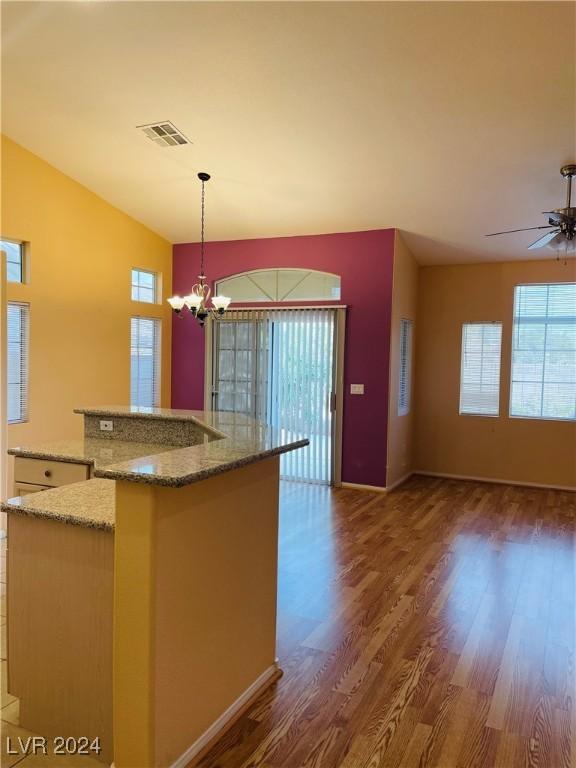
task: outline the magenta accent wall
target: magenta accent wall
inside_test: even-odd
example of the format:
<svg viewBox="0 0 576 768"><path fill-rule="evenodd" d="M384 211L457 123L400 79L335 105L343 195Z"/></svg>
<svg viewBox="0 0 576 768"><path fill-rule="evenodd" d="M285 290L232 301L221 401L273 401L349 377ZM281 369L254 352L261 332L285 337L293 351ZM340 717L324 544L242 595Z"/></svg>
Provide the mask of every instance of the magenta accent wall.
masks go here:
<svg viewBox="0 0 576 768"><path fill-rule="evenodd" d="M385 487L388 399L389 356L394 240L394 229L361 232L207 243L207 275L211 282L236 273L257 269L278 267L307 268L341 274L341 303L348 306L346 331L344 412L343 417L343 481ZM192 317L173 318L172 351L172 407L203 409L204 385L204 334ZM173 292L185 295L196 280L199 268L199 248L197 244L177 244L173 250ZM350 383L364 383L365 396L350 395Z"/></svg>

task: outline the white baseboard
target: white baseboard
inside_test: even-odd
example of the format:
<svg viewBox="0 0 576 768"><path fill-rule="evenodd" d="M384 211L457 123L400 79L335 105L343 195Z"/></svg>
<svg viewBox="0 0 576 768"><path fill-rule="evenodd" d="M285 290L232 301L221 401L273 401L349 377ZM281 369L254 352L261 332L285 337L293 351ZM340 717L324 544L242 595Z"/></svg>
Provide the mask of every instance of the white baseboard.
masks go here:
<svg viewBox="0 0 576 768"><path fill-rule="evenodd" d="M360 484L345 482L340 483L341 487L359 490L363 490L382 493L389 492L406 481L406 480L414 474L412 471L403 476L391 485L383 487L364 484Z"/></svg>
<svg viewBox="0 0 576 768"><path fill-rule="evenodd" d="M390 485L386 485L386 491L390 491L404 483L407 480L415 473L411 471L406 474Z"/></svg>
<svg viewBox="0 0 576 768"><path fill-rule="evenodd" d="M341 487L359 490L363 490L375 492L385 493L388 489L385 487L368 485L364 484L359 484L346 482L342 482Z"/></svg>
<svg viewBox="0 0 576 768"><path fill-rule="evenodd" d="M527 482L521 481L498 478L482 477L471 476L420 470L415 470L413 474L442 478L500 484L556 490L572 492L576 492L576 486L565 486Z"/></svg>
<svg viewBox="0 0 576 768"><path fill-rule="evenodd" d="M187 750L171 764L170 768L184 768L212 741L225 731L238 714L250 701L256 697L260 690L264 689L272 678L279 673L279 666L275 663L263 672L233 703Z"/></svg>

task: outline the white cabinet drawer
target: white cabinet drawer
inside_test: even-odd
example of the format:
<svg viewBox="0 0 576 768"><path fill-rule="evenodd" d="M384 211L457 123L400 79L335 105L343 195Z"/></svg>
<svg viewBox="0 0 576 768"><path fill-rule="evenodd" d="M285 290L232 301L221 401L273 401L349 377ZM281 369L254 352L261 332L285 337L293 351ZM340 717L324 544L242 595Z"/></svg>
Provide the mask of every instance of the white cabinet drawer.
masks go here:
<svg viewBox="0 0 576 768"><path fill-rule="evenodd" d="M55 487L85 480L89 478L89 466L85 464L20 457L15 457L14 478L16 483L27 483Z"/></svg>

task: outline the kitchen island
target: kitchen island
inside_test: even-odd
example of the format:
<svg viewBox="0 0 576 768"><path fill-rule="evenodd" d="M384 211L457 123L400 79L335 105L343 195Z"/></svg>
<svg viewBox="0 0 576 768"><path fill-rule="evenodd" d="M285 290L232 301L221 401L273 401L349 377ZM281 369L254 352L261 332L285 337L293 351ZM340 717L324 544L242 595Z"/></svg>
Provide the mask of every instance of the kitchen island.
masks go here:
<svg viewBox="0 0 576 768"><path fill-rule="evenodd" d="M94 479L11 500L2 506L9 514L8 577L9 689L21 699L22 726L43 735L100 736L103 761L114 759L115 768L186 765L203 751L279 673L275 658L279 454L308 444L306 440L286 441L266 426L240 414L152 409L111 408L81 409L85 422L84 447L92 440L160 445L166 449L147 455L131 455L110 463L93 460ZM30 446L12 449L16 456L43 459L91 458L77 447L67 452L64 445L50 455L49 449ZM113 432L98 436L100 420L113 421Z"/></svg>

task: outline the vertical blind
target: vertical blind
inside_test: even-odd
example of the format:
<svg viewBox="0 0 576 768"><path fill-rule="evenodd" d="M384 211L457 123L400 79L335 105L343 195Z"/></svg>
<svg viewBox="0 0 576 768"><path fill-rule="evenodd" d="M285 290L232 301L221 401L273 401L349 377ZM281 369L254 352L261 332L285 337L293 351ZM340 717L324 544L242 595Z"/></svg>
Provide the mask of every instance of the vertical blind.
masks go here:
<svg viewBox="0 0 576 768"><path fill-rule="evenodd" d="M29 368L29 305L21 303L8 303L7 308L7 417L8 423L22 422L28 420L28 390Z"/></svg>
<svg viewBox="0 0 576 768"><path fill-rule="evenodd" d="M153 407L159 405L160 397L160 353L161 321L157 319L140 317L131 317L131 388L130 397L131 405L141 407Z"/></svg>
<svg viewBox="0 0 576 768"><path fill-rule="evenodd" d="M500 371L502 324L495 323L464 323L462 333L461 371L460 394L460 414L498 416L499 410Z"/></svg>
<svg viewBox="0 0 576 768"><path fill-rule="evenodd" d="M412 321L405 319L401 319L400 324L400 350L399 373L398 415L405 415L409 413L410 405L411 383L412 334Z"/></svg>
<svg viewBox="0 0 576 768"><path fill-rule="evenodd" d="M515 288L510 410L511 416L551 419L576 420L576 283L571 283L520 285Z"/></svg>
<svg viewBox="0 0 576 768"><path fill-rule="evenodd" d="M292 440L308 438L311 444L305 448L281 455L281 475L287 479L324 483L329 483L331 479L332 427L332 406L335 318L335 310L303 310L277 310L271 313L272 340L271 347L272 368L270 399L270 422L279 429L285 439Z"/></svg>
<svg viewBox="0 0 576 768"><path fill-rule="evenodd" d="M335 309L300 309L246 310L229 310L224 319L215 323L213 366L213 406L216 410L246 413L277 428L285 440L310 439L309 447L281 455L281 474L283 478L322 483L330 483L332 467L332 413L335 324Z"/></svg>

